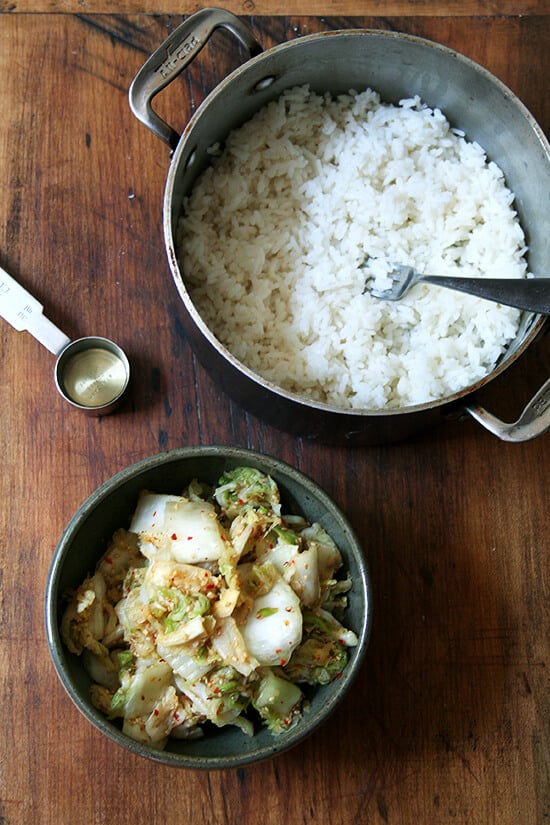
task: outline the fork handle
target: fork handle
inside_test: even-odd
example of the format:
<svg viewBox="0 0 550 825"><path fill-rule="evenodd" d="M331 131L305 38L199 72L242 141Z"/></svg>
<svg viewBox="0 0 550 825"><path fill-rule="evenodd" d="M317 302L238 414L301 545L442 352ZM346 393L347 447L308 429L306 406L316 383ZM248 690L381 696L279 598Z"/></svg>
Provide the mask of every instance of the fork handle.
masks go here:
<svg viewBox="0 0 550 825"><path fill-rule="evenodd" d="M505 305L546 315L550 315L550 278L509 279L503 278L470 278L445 276L425 275L418 279L434 285L448 288L498 302Z"/></svg>

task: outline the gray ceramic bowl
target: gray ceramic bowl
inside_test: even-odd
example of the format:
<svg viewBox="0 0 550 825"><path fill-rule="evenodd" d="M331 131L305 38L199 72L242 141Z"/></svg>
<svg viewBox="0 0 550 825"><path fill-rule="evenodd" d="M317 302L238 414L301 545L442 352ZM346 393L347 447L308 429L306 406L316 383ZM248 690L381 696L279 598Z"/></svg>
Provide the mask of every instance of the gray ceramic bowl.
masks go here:
<svg viewBox="0 0 550 825"><path fill-rule="evenodd" d="M101 486L84 502L67 526L55 551L47 582L45 612L48 643L58 676L72 700L87 719L105 735L134 753L173 766L201 769L229 768L265 759L292 747L309 735L329 716L348 690L364 659L371 625L371 608L369 572L361 547L348 521L331 499L311 480L289 465L274 458L241 448L212 446L183 448L147 458L123 470ZM312 691L310 707L299 724L288 732L275 736L263 729L250 738L234 727L225 727L196 741L172 740L161 753L122 734L119 727L94 708L90 700L90 680L78 657L68 652L61 640L59 628L61 596L67 589L78 585L95 566L114 531L119 527L128 525L140 491L145 488L159 492L179 492L193 477L213 484L224 471L241 465L253 466L271 475L280 487L284 512L302 514L310 521L318 521L329 533L339 546L353 581L345 623L359 637L359 646L350 649L350 660L341 679Z"/></svg>

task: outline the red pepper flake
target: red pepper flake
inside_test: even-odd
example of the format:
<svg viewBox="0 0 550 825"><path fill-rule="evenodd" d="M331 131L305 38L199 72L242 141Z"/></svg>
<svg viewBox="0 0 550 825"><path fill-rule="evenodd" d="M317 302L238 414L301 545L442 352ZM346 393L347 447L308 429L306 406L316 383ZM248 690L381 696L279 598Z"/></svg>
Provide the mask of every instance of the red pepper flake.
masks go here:
<svg viewBox="0 0 550 825"><path fill-rule="evenodd" d="M281 648L277 648L276 650L275 648L275 653L278 654L282 652L282 649Z"/></svg>
<svg viewBox="0 0 550 825"><path fill-rule="evenodd" d="M176 533L174 533L171 535L171 539L173 540L177 540L177 538L178 538Z"/></svg>
<svg viewBox="0 0 550 825"><path fill-rule="evenodd" d="M110 557L106 556L104 558L105 563L109 564L113 564L113 560Z"/></svg>
<svg viewBox="0 0 550 825"><path fill-rule="evenodd" d="M283 658L282 657L279 661L280 666L284 666L286 664L286 660Z"/></svg>
<svg viewBox="0 0 550 825"><path fill-rule="evenodd" d="M238 504L242 506L243 504L244 506L244 501L241 497L239 500L238 498Z"/></svg>
<svg viewBox="0 0 550 825"><path fill-rule="evenodd" d="M193 539L193 536L189 535L188 537L187 535L187 540L189 541Z"/></svg>
<svg viewBox="0 0 550 825"><path fill-rule="evenodd" d="M153 712L154 715L157 716L159 715L159 711L156 707Z"/></svg>
<svg viewBox="0 0 550 825"><path fill-rule="evenodd" d="M220 689L219 687L215 687L213 690L214 695L215 694L219 694L220 693Z"/></svg>

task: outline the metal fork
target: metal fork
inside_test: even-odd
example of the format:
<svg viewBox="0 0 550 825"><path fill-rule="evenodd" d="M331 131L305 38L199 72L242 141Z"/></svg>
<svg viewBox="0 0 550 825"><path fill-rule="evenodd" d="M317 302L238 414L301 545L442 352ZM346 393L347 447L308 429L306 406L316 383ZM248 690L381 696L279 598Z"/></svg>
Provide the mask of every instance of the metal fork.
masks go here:
<svg viewBox="0 0 550 825"><path fill-rule="evenodd" d="M411 266L392 262L388 276L392 281L392 286L383 290L376 289L366 284L366 289L375 297L386 300L399 301L417 282L423 282L460 291L509 306L542 314L550 315L550 278L507 279L503 278L481 278L423 275Z"/></svg>

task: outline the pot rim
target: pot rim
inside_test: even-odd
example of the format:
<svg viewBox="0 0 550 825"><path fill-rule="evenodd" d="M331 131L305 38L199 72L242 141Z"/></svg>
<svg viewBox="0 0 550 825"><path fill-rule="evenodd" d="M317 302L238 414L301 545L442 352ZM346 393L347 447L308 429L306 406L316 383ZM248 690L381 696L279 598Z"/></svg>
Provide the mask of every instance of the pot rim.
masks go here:
<svg viewBox="0 0 550 825"><path fill-rule="evenodd" d="M163 230L168 261L178 293L191 319L207 342L235 369L260 388L274 394L283 399L315 411L359 418L396 417L447 407L464 406L470 398L510 367L538 337L548 320L543 316L523 312L520 325L515 341L524 336L511 354L508 347L493 369L479 380L456 392L441 398L414 405L382 408L345 408L313 399L281 387L263 377L233 355L208 326L197 309L187 289L179 265L172 220L174 187L180 160L185 151L187 138L211 101L224 93L227 86L243 73L248 71L274 53L302 47L304 43L324 38L345 37L381 37L393 40L406 40L443 53L471 67L489 80L517 107L538 138L550 163L550 145L542 129L532 114L512 90L490 71L471 58L443 44L417 35L374 28L352 28L317 32L277 44L248 59L222 79L208 94L187 122L172 156L166 181L163 203Z"/></svg>

